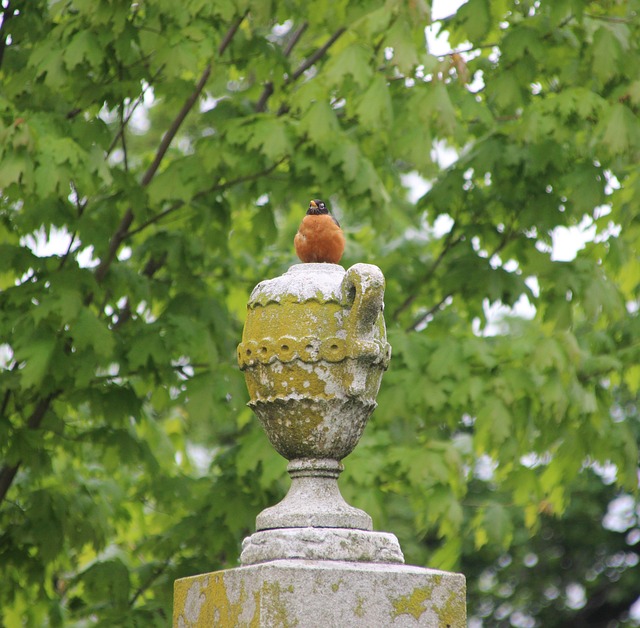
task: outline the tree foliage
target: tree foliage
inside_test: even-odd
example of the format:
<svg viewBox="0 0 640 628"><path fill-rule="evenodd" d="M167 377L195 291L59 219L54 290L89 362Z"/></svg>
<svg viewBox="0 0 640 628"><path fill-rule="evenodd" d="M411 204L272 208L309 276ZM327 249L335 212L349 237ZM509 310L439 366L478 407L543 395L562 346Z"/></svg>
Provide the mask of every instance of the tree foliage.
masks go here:
<svg viewBox="0 0 640 628"><path fill-rule="evenodd" d="M3 0L0 30L0 541L0 605L6 625L167 625L174 579L235 564L241 539L252 530L255 514L286 491L285 463L272 451L245 405L246 390L234 360L248 294L257 281L282 273L294 260L291 241L310 197L325 198L344 224L348 242L344 265L364 261L378 264L387 276L386 313L394 356L372 420L341 481L346 498L373 514L377 527L398 533L409 562L456 569L524 545L581 503L574 493L588 475L591 494L606 498L590 468L614 468L616 490L633 493L637 486L637 404L640 378L638 241L640 237L640 26L638 1L469 0L454 15L432 22L428 2L321 0L313 3L246 0L128 2L121 0ZM559 262L551 246L560 229L590 228L592 237L574 259ZM528 299L536 310L532 319L506 319L497 328L488 313L493 305L512 307ZM425 44L426 25L448 35L451 51L436 56ZM419 177L428 190L414 203L411 182ZM441 166L442 150L456 154L451 166Z"/></svg>

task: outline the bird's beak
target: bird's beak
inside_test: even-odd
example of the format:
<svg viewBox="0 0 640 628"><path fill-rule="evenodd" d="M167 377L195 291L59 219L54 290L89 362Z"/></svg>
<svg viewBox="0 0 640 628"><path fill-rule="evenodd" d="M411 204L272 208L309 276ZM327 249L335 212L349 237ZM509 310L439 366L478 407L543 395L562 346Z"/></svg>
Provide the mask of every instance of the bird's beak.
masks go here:
<svg viewBox="0 0 640 628"><path fill-rule="evenodd" d="M311 200L310 203L310 207L313 207L311 208L317 209L318 206L317 205L314 200Z"/></svg>

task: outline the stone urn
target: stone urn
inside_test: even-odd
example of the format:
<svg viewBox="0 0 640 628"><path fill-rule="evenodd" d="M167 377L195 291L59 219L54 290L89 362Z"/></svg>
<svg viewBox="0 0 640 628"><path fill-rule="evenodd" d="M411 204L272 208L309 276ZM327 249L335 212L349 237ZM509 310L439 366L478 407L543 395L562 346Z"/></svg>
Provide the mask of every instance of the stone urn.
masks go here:
<svg viewBox="0 0 640 628"><path fill-rule="evenodd" d="M340 494L337 479L343 468L341 460L353 451L376 404L381 378L390 358L383 313L384 278L377 266L359 263L345 271L340 265L323 263L294 264L283 276L260 282L250 296L242 341L238 347L238 363L245 376L250 398L249 405L258 417L271 443L280 454L290 461L287 467L293 483L284 500L259 514L256 521L257 533L245 540L241 561L246 564L279 558L301 557L403 562L401 551L394 535L372 531L372 521L368 514L347 504ZM335 552L338 546L346 546L352 549Z"/></svg>

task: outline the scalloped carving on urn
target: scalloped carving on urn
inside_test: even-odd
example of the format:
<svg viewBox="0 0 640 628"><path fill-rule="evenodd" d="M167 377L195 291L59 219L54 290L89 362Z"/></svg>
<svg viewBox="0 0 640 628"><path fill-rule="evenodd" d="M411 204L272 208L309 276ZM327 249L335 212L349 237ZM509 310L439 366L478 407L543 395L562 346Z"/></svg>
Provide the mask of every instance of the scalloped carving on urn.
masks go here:
<svg viewBox="0 0 640 628"><path fill-rule="evenodd" d="M323 360L330 362L340 362L347 358L369 361L373 364L379 364L384 369L388 368L391 350L389 343L378 340L368 341L355 340L348 344L345 339L336 336L323 339L310 336L295 338L291 336L283 336L277 339L267 337L260 340L251 340L238 344L238 363L242 371L257 364L270 364L276 361L287 363L298 359L305 363L313 363Z"/></svg>

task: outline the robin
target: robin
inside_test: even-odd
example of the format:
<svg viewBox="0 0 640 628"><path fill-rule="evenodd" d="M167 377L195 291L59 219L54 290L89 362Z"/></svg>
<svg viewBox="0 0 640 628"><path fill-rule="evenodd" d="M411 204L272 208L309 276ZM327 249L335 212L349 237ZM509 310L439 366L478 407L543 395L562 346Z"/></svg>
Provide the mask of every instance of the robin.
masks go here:
<svg viewBox="0 0 640 628"><path fill-rule="evenodd" d="M345 246L345 238L338 222L329 212L323 200L315 199L310 201L309 207L294 239L296 253L302 262L323 262L337 264L341 259Z"/></svg>

